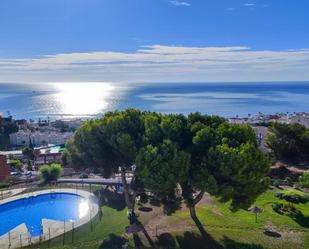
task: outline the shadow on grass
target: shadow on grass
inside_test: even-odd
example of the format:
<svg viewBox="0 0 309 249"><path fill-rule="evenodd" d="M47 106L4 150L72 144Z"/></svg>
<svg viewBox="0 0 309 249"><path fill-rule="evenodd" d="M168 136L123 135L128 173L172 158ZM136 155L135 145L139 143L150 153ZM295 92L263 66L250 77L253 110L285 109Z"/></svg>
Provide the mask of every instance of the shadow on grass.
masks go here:
<svg viewBox="0 0 309 249"><path fill-rule="evenodd" d="M223 249L223 246L222 246L217 242L214 243L214 240L209 236L210 240L203 237L197 233L193 232L186 232L182 235L176 236L176 238L172 236L172 235L168 233L164 233L158 236L156 243L156 247L162 249L160 248L169 249L177 248L186 249Z"/></svg>
<svg viewBox="0 0 309 249"><path fill-rule="evenodd" d="M301 211L297 210L298 211L294 213L289 216L292 217L294 221L298 223L301 226L305 228L309 228L309 218L308 216L304 216L304 215Z"/></svg>
<svg viewBox="0 0 309 249"><path fill-rule="evenodd" d="M170 200L162 200L163 208L163 210L166 215L170 215L174 213L181 208L182 202L180 198L174 198Z"/></svg>
<svg viewBox="0 0 309 249"><path fill-rule="evenodd" d="M264 247L260 245L256 244L252 244L246 243L237 242L225 236L224 237L222 241L225 249L264 249Z"/></svg>
<svg viewBox="0 0 309 249"><path fill-rule="evenodd" d="M134 234L133 235L133 239L135 248L143 248L144 246L138 234L136 233Z"/></svg>
<svg viewBox="0 0 309 249"><path fill-rule="evenodd" d="M275 203L277 204L273 205L273 210L278 213L278 214L287 216L291 218L297 223L301 226L305 228L309 228L309 216L305 216L302 212L295 207L280 203Z"/></svg>
<svg viewBox="0 0 309 249"><path fill-rule="evenodd" d="M110 234L108 239L104 240L104 241L99 248L102 249L116 249L123 248L123 247L128 241L124 238L120 236L118 236L114 234Z"/></svg>
<svg viewBox="0 0 309 249"><path fill-rule="evenodd" d="M112 192L108 190L97 190L96 192L95 190L95 195L99 198L100 206L102 206L104 205L112 208L118 210L116 211L121 211L126 208L126 204L122 196L118 194Z"/></svg>
<svg viewBox="0 0 309 249"><path fill-rule="evenodd" d="M181 236L176 236L176 239L178 243L180 248L184 249L188 248L189 249L193 249L197 248L204 249L223 249L223 246L213 239L212 236L205 232L207 236L206 237L204 233L203 236L202 236L193 232L186 232Z"/></svg>
<svg viewBox="0 0 309 249"><path fill-rule="evenodd" d="M161 201L159 199L155 198L151 198L149 201L152 206L160 207L161 205Z"/></svg>
<svg viewBox="0 0 309 249"><path fill-rule="evenodd" d="M171 249L176 247L176 243L175 239L171 234L167 233L162 233L164 234L159 235L156 242L156 245L161 248L167 248L167 249L171 248Z"/></svg>

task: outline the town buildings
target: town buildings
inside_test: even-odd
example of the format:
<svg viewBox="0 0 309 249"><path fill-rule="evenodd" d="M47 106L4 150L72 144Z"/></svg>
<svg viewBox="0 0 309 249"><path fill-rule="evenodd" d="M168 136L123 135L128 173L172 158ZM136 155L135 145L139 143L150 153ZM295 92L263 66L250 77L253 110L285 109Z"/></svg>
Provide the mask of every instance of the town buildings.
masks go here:
<svg viewBox="0 0 309 249"><path fill-rule="evenodd" d="M59 145L64 144L73 137L73 132L63 132L55 131L39 132L41 131L32 132L28 130L21 130L17 132L10 134L10 145L13 146L29 146L30 142L32 145L37 147L41 146L45 146L49 144Z"/></svg>
<svg viewBox="0 0 309 249"><path fill-rule="evenodd" d="M51 147L47 147L37 148L35 154L34 166L39 167L41 165L51 163L61 163L61 159L64 148L62 148L59 146L55 146Z"/></svg>
<svg viewBox="0 0 309 249"><path fill-rule="evenodd" d="M298 123L303 125L307 128L309 128L309 114L305 114L305 113L301 115L292 116L291 119L291 121L289 122L294 123Z"/></svg>
<svg viewBox="0 0 309 249"><path fill-rule="evenodd" d="M292 123L297 123L303 125L308 128L309 128L309 113L304 112L301 112L297 113L285 113L267 114L259 113L255 115L248 115L248 117L240 117L236 116L236 117L229 118L229 122L231 123L238 124L248 124L253 125L260 124L264 124L272 122L285 123L289 124Z"/></svg>

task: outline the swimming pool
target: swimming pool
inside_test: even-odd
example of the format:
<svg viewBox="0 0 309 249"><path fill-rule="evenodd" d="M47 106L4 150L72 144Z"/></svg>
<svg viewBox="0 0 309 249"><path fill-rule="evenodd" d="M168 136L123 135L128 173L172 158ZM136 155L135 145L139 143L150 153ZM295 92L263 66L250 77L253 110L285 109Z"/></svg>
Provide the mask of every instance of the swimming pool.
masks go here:
<svg viewBox="0 0 309 249"><path fill-rule="evenodd" d="M42 219L48 219L58 221L75 221L82 218L88 214L89 206L88 201L80 195L69 193L64 193L55 192L51 193L41 194L36 196L19 199L0 205L0 237L24 222L32 237L38 236L42 233L41 224Z"/></svg>

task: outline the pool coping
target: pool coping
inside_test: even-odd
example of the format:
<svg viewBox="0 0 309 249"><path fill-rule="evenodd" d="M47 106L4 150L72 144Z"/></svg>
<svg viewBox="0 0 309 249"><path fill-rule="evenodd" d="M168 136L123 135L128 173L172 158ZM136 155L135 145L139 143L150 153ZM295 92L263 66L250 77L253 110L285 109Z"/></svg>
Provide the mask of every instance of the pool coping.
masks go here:
<svg viewBox="0 0 309 249"><path fill-rule="evenodd" d="M39 236L33 237L30 234L24 223L19 225L0 237L0 248L8 248L12 249L26 246L51 239L55 238L63 234L79 227L87 223L93 219L97 215L99 211L99 206L97 197L93 194L89 192L82 190L66 188L61 188L59 189L53 189L43 190L32 192L27 193L14 196L8 198L0 201L0 205L21 199L28 198L44 194L55 193L65 193L78 195L84 198L89 201L89 210L87 215L82 218L75 221L66 221L68 222L46 219L42 219L42 226L43 234Z"/></svg>

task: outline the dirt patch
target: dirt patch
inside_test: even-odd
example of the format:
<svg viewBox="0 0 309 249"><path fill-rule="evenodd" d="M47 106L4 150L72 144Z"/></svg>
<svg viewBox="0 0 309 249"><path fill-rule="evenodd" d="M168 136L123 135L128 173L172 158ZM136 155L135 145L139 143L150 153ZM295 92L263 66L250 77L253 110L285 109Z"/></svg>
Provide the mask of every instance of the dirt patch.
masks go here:
<svg viewBox="0 0 309 249"><path fill-rule="evenodd" d="M178 232L196 230L196 226L195 226L194 222L189 219L177 219L171 216L166 215L163 210L163 206L155 206L148 203L137 209L136 213L138 214L140 218L143 222L146 229L150 236L154 238L159 235L165 233L174 232ZM211 206L212 211L218 215L222 215L219 210L217 210L213 197L206 192L201 200L197 205L197 208L205 206ZM179 211L186 212L190 213L185 203L182 203ZM152 209L151 213L146 211Z"/></svg>

